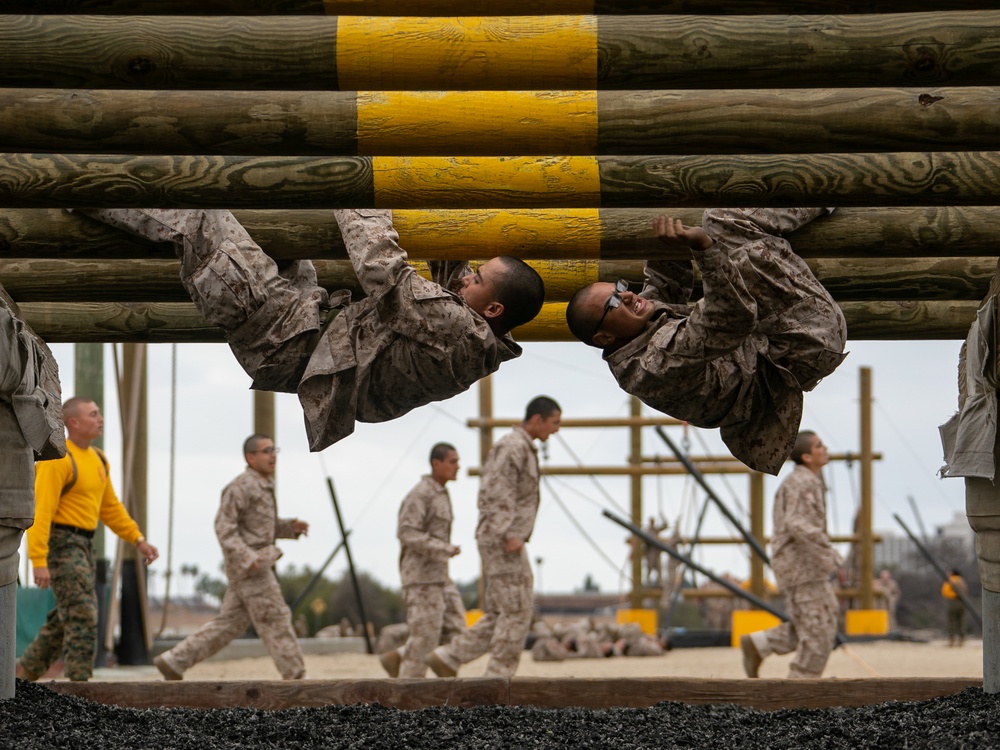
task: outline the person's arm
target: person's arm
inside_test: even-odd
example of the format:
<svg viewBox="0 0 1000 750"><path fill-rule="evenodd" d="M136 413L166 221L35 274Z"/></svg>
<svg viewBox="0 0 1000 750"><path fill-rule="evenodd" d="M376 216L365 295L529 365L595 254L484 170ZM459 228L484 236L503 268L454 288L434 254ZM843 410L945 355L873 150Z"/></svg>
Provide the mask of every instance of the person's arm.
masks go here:
<svg viewBox="0 0 1000 750"><path fill-rule="evenodd" d="M679 328L673 340L671 354L689 356L701 361L725 355L739 348L753 330L757 314L756 301L746 286L741 275L723 247L717 245L701 227L689 227L677 220L660 216L654 223L654 234L670 247L688 246L702 273L704 296L693 308L685 324Z"/></svg>
<svg viewBox="0 0 1000 750"><path fill-rule="evenodd" d="M644 265L644 284L639 296L644 298L669 304L688 304L693 290L693 265L691 259L681 260L647 260Z"/></svg>
<svg viewBox="0 0 1000 750"><path fill-rule="evenodd" d="M462 287L461 279L473 272L468 262L464 260L449 260L445 261L428 261L428 267L433 281L445 289L455 293L459 292Z"/></svg>
<svg viewBox="0 0 1000 750"><path fill-rule="evenodd" d="M28 556L31 561L34 581L41 589L50 585L50 574L47 564L48 546L51 521L58 507L62 489L69 480L72 474L70 459L66 459L38 462L35 466L35 523L27 530Z"/></svg>
<svg viewBox="0 0 1000 750"><path fill-rule="evenodd" d="M393 227L391 211L379 209L346 209L333 211L357 277L367 296L377 298L383 296L399 283L403 277L416 273L408 261L406 253L398 244L398 235Z"/></svg>
<svg viewBox="0 0 1000 750"><path fill-rule="evenodd" d="M480 506L485 509L480 511L486 521L480 526L484 537L503 544L506 551L513 552L523 546L524 540L512 534L511 529L516 518L518 486L524 464L519 447L512 441L501 441L493 446L481 479L480 490Z"/></svg>
<svg viewBox="0 0 1000 750"><path fill-rule="evenodd" d="M450 557L454 555L458 548L449 542L434 537L425 530L427 516L430 510L431 495L422 491L419 485L405 497L401 504L398 516L397 536L402 545L427 556Z"/></svg>
<svg viewBox="0 0 1000 750"><path fill-rule="evenodd" d="M298 539L301 535L308 534L309 524L297 518L287 519L280 518L276 520L275 538Z"/></svg>
<svg viewBox="0 0 1000 750"><path fill-rule="evenodd" d="M215 531L227 562L232 562L232 568L248 572L256 569L259 553L247 545L240 533L240 518L247 505L248 499L244 492L230 484L223 492L219 508L215 521Z"/></svg>
<svg viewBox="0 0 1000 750"><path fill-rule="evenodd" d="M810 544L829 550L833 560L839 558L830 541L826 530L825 503L822 485L814 481L800 482L787 485L785 491L786 503L785 526L790 537L797 542Z"/></svg>

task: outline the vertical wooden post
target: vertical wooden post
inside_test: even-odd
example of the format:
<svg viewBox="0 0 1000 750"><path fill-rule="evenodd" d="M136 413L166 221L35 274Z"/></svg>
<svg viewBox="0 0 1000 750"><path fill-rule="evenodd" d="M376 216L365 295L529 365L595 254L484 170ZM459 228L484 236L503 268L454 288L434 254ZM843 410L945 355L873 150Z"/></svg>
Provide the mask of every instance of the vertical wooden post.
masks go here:
<svg viewBox="0 0 1000 750"><path fill-rule="evenodd" d="M488 455L492 445L492 427L485 424L486 420L491 419L493 414L492 375L479 380L479 403L481 424L480 429L480 467L485 468ZM481 572L477 589L478 607L483 610L485 603L485 574L481 566Z"/></svg>
<svg viewBox="0 0 1000 750"><path fill-rule="evenodd" d="M641 608L643 600L644 584L642 576L642 565L641 542L633 536L632 542L632 581L631 606L636 609ZM632 475L630 479L631 487L631 508L632 524L643 527L642 487L643 477L637 473ZM641 427L636 425L630 428L630 447L629 464L635 466L641 465L642 450ZM641 417L641 402L635 397L630 397L631 417Z"/></svg>
<svg viewBox="0 0 1000 750"><path fill-rule="evenodd" d="M269 436L277 444L275 416L275 399L274 392L254 390L253 395L253 432Z"/></svg>
<svg viewBox="0 0 1000 750"><path fill-rule="evenodd" d="M749 477L750 534L763 546L765 543L765 511L764 488L764 475L760 472L752 472ZM765 598L766 593L764 579L764 561L758 554L751 549L750 567L751 593L761 598Z"/></svg>
<svg viewBox="0 0 1000 750"><path fill-rule="evenodd" d="M872 518L873 473L872 422L872 372L870 367L861 367L860 372L860 434L861 454L860 462L861 480L860 494L861 498L859 533L859 579L860 605L861 609L873 610L873 580L874 572Z"/></svg>
<svg viewBox="0 0 1000 750"><path fill-rule="evenodd" d="M104 379L103 344L86 344L76 343L74 347L74 392L70 394L64 394L65 399L72 396L85 396L94 400L104 414ZM106 558L103 524L99 522L97 532L94 537L93 543L95 559ZM103 448L103 435L92 442L95 447Z"/></svg>

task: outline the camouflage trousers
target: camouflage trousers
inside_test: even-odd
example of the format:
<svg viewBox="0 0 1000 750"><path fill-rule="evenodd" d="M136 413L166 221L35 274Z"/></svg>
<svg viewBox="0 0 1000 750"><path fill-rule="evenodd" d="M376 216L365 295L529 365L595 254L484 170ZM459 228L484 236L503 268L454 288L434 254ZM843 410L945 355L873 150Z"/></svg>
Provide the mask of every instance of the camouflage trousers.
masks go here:
<svg viewBox="0 0 1000 750"><path fill-rule="evenodd" d="M259 247L228 210L103 209L82 211L87 215L150 240L173 243L182 262L180 279L203 317L225 331L227 341L240 364L251 378L255 389L295 392L315 343L314 339L321 326L320 309L328 303L328 293L318 285L315 269L309 260L294 261L281 268Z"/></svg>
<svg viewBox="0 0 1000 750"><path fill-rule="evenodd" d="M486 578L485 606L483 616L470 628L454 639L439 654L453 669L476 658L487 652L491 655L483 676L492 677L510 677L515 674L523 651L533 612L533 577L526 553L521 555L521 571L491 574L489 569L497 567L497 562L491 558L504 553L481 544L480 551ZM504 566L505 571L510 571L511 566L508 560Z"/></svg>
<svg viewBox="0 0 1000 750"><path fill-rule="evenodd" d="M964 624L965 612L965 607L960 599L956 599L948 601L947 614L947 628L950 641L957 639L960 644L963 641L965 632Z"/></svg>
<svg viewBox="0 0 1000 750"><path fill-rule="evenodd" d="M784 654L795 651L795 656L789 667L788 678L820 678L835 643L839 610L837 599L831 584L825 580L796 585L784 593L787 613L791 620L773 628L751 634L751 638L762 658L772 654Z"/></svg>
<svg viewBox="0 0 1000 750"><path fill-rule="evenodd" d="M438 645L446 644L466 630L465 609L458 591L451 581L443 584L413 584L404 586L403 591L409 637L400 650L401 659L399 677L421 678L426 676L427 665L423 659Z"/></svg>
<svg viewBox="0 0 1000 750"><path fill-rule="evenodd" d="M768 338L768 359L789 371L802 391L809 391L837 368L846 356L843 352L847 335L846 321L840 308L803 259L794 253L788 241L780 236L793 231L833 209L815 208L760 209L709 209L703 215L702 226L716 243L726 248L756 303L757 317L754 330Z"/></svg>
<svg viewBox="0 0 1000 750"><path fill-rule="evenodd" d="M62 529L51 528L49 540L48 565L51 576L51 585L55 599L55 608L48 613L45 623L33 642L26 648L20 660L21 665L30 678L38 679L59 657L63 656L65 676L74 681L86 681L92 676L97 640L98 609L95 588L95 563L90 539Z"/></svg>
<svg viewBox="0 0 1000 750"><path fill-rule="evenodd" d="M283 679L301 679L305 673L303 656L291 622L291 613L282 596L278 582L272 571L269 569L261 573L229 583L218 615L176 646L161 655L168 665L177 673L182 673L197 663L215 654L234 639L243 634L252 623Z"/></svg>

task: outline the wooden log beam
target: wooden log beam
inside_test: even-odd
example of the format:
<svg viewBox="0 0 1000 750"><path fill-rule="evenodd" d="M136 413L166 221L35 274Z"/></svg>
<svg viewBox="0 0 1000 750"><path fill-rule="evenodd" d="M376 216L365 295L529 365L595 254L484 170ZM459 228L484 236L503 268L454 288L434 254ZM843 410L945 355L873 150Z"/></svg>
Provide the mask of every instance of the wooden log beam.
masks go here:
<svg viewBox="0 0 1000 750"><path fill-rule="evenodd" d="M295 209L386 206L397 208L536 208L763 206L773 205L828 206L997 205L1000 201L1000 151L784 155L599 156L593 157L308 157L157 156L46 154L0 154L0 208L205 207Z"/></svg>
<svg viewBox="0 0 1000 750"><path fill-rule="evenodd" d="M157 343L223 342L222 331L204 321L192 303L25 303L20 305L27 321L47 342L112 342L141 341ZM846 302L841 305L847 321L849 337L854 340L882 340L965 339L979 303L967 301L931 301L927 302ZM516 330L513 335L520 341L573 341L565 323L565 303L547 303L538 317L531 323Z"/></svg>
<svg viewBox="0 0 1000 750"><path fill-rule="evenodd" d="M510 705L561 708L649 707L663 701L679 701L691 704L727 703L767 710L871 705L891 701L925 701L983 685L980 678L941 678L807 679L803 680L761 679L748 691L746 679L646 678L516 678L483 678L400 680L383 679L227 682L48 682L45 686L58 693L110 705L147 709L177 707L204 709L246 707L268 710L377 703L384 706L406 710L438 706L468 707L490 705Z"/></svg>
<svg viewBox="0 0 1000 750"><path fill-rule="evenodd" d="M0 282L18 302L175 302L189 299L178 278L179 262L172 260L110 260L10 259L0 269ZM985 297L997 267L997 257L984 258L898 259L888 262L882 259L813 259L808 262L817 277L838 301L980 300ZM623 277L639 285L642 279L642 261L530 261L545 281L547 302L567 302L576 290L595 281L614 281ZM315 260L319 283L328 289L350 289L355 300L364 295L349 261ZM418 271L429 277L425 262L415 262ZM700 283L696 283L694 299L701 297Z"/></svg>
<svg viewBox="0 0 1000 750"><path fill-rule="evenodd" d="M464 90L745 88L994 85L1000 76L1000 10L825 16L596 16L592 15L459 17L209 17L0 15L0 87L298 90Z"/></svg>
<svg viewBox="0 0 1000 750"><path fill-rule="evenodd" d="M130 154L301 156L580 155L605 154L804 153L906 151L971 151L994 148L1000 140L1000 87L933 87L900 89L845 89L649 91L366 92L290 91L180 91L36 89L0 88L0 128L5 152L36 152Z"/></svg>
<svg viewBox="0 0 1000 750"><path fill-rule="evenodd" d="M684 256L676 251L669 251L651 236L651 219L667 210L692 226L701 222L701 209L650 209L394 210L393 222L411 259L485 259L499 255L513 255L526 259L592 259L615 260ZM805 258L896 258L954 256L978 257L996 254L1000 225L1000 211L993 207L973 207L839 208L831 218L813 222L790 235L796 252ZM0 209L0 258L173 258L173 249L168 245L145 241L87 217L56 209ZM317 210L237 210L234 214L268 253L278 259L344 259L347 255L331 211Z"/></svg>
<svg viewBox="0 0 1000 750"><path fill-rule="evenodd" d="M994 0L861 0L545 0L544 4L534 0L480 0L474 5L478 16L581 14L683 14L688 15L825 14L919 12L950 10L991 10L996 8ZM170 4L157 0L5 0L4 8L7 13L58 15L72 14L125 15L329 15L445 16L459 14L468 8L451 0L171 0Z"/></svg>

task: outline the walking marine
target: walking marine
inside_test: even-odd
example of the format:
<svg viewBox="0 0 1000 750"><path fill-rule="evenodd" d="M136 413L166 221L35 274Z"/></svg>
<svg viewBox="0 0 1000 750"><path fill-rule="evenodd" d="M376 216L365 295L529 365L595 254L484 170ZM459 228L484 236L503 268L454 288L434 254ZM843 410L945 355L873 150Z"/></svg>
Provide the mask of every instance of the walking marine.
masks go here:
<svg viewBox="0 0 1000 750"><path fill-rule="evenodd" d="M828 212L825 208L727 209L705 211L702 228L692 228L662 215L654 221L654 234L669 246L689 248L701 272L705 296L690 308L688 304L693 282L692 261L648 261L645 265L645 284L639 295L628 290L627 282L599 282L578 290L567 307L567 321L573 334L582 341L604 349L604 358L621 387L653 408L702 428L721 427L721 436L735 457L755 470L776 474L792 449L801 418L804 395L842 362L847 327L842 312L802 259L795 255L783 235Z"/></svg>
<svg viewBox="0 0 1000 750"><path fill-rule="evenodd" d="M154 663L166 680L180 680L186 670L217 652L252 625L268 651L283 679L299 679L305 676L304 660L291 622L291 615L272 567L283 553L275 546L275 538L295 539L308 532L309 524L298 519L278 518L274 489L277 449L270 437L254 433L244 443L243 449L247 468L224 489L215 522L215 531L223 552L224 568L228 583L219 614L173 648L154 658Z"/></svg>

